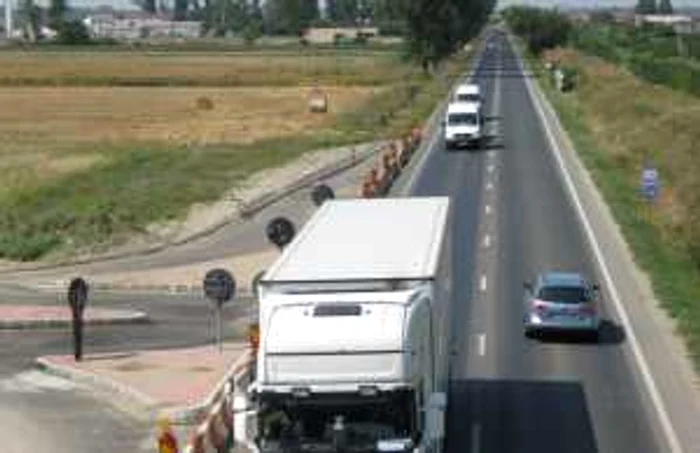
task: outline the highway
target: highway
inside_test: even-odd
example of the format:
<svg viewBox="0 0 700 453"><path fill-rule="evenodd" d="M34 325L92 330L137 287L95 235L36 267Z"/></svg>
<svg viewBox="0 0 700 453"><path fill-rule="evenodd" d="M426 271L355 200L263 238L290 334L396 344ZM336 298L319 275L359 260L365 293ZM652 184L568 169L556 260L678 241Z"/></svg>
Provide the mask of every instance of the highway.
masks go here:
<svg viewBox="0 0 700 453"><path fill-rule="evenodd" d="M445 151L439 138L416 177L411 195L449 195L456 213L453 226L455 293L452 310L452 350L450 409L447 423L448 453L626 453L661 452L655 418L646 408L635 370L623 353L625 334L604 305L602 314L606 320L599 345L553 339L542 342L526 339L521 331L523 283L540 271L552 269L578 270L595 277L595 269L580 226L548 149L549 145L517 66L516 56L505 39L496 37L497 46L485 53L474 75L485 91L488 132L494 137L485 151Z"/></svg>
<svg viewBox="0 0 700 453"><path fill-rule="evenodd" d="M450 195L455 213L451 233L453 238L454 296L452 303L450 409L447 422L447 453L667 453L662 434L634 362L629 358L627 335L609 304L603 304L604 327L599 345L556 338L546 341L525 339L521 325L522 281L533 278L538 271L553 269L578 270L595 277L597 268L550 151L547 137L531 100L512 48L504 38L495 38L496 47L486 50L474 73L485 92L489 143L483 150L446 152L440 137L430 137L432 145L410 179L408 196ZM8 453L31 451L84 452L153 451L147 440L153 427L137 423L67 382L43 377L27 369L36 355L66 352L67 332L57 331L0 332L0 428ZM100 305L144 309L155 321L154 325L102 327L87 335L87 351L111 351L199 344L209 340L202 299L193 296L100 294ZM301 223L313 210L306 190L265 210L250 223L228 226L213 235L158 254L78 267L99 271L184 264L234 253L256 250L263 244L262 227L272 214L284 213ZM52 303L51 296L9 287L0 291L7 301ZM355 177L340 175L329 180L334 188L355 181ZM232 318L238 314L232 309L226 316Z"/></svg>

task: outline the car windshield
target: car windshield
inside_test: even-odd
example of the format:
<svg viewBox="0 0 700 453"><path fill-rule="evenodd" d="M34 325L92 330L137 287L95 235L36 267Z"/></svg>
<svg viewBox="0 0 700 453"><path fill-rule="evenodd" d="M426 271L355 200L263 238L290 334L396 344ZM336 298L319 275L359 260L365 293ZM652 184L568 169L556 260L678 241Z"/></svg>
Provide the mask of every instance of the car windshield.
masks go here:
<svg viewBox="0 0 700 453"><path fill-rule="evenodd" d="M454 113L449 115L448 119L449 125L476 125L478 121L477 120L477 115L472 113Z"/></svg>
<svg viewBox="0 0 700 453"><path fill-rule="evenodd" d="M461 94L457 96L457 99L462 102L473 102L477 103L481 101L479 95L475 94Z"/></svg>
<svg viewBox="0 0 700 453"><path fill-rule="evenodd" d="M549 286L541 288L538 294L538 299L549 302L566 303L573 304L584 303L589 301L588 291L582 287L563 287Z"/></svg>

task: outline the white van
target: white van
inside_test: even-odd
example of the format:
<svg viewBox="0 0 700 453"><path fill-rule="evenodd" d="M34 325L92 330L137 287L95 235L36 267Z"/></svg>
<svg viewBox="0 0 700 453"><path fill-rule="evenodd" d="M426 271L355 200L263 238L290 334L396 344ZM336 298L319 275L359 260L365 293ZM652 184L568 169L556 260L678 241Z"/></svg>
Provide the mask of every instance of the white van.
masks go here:
<svg viewBox="0 0 700 453"><path fill-rule="evenodd" d="M480 109L482 105L482 97L480 87L476 84L470 83L459 85L456 89L453 98L453 102L458 103L473 103L478 104Z"/></svg>
<svg viewBox="0 0 700 453"><path fill-rule="evenodd" d="M468 147L480 147L483 141L483 120L479 106L473 103L456 103L452 102L447 106L445 118L443 121L444 139L446 149L452 149L464 145Z"/></svg>

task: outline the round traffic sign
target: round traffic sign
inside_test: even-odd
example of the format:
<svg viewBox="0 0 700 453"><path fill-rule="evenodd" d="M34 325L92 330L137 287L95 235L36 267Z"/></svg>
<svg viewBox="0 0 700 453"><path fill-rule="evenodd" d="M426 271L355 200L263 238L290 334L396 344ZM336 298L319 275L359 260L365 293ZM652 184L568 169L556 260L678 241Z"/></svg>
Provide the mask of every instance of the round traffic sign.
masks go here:
<svg viewBox="0 0 700 453"><path fill-rule="evenodd" d="M329 186L325 184L320 184L315 187L312 191L311 196L312 200L316 206L322 205L326 200L331 199L335 197L333 190Z"/></svg>
<svg viewBox="0 0 700 453"><path fill-rule="evenodd" d="M205 295L210 299L218 303L223 303L229 301L234 297L236 288L235 280L232 274L226 270L217 268L207 272L204 278L203 285Z"/></svg>
<svg viewBox="0 0 700 453"><path fill-rule="evenodd" d="M269 241L278 247L282 248L291 242L295 234L295 228L292 222L286 218L282 217L277 217L269 222L266 228L266 235Z"/></svg>
<svg viewBox="0 0 700 453"><path fill-rule="evenodd" d="M82 312L87 301L89 288L85 280L82 277L78 277L71 280L69 285L67 298L72 309L77 311Z"/></svg>

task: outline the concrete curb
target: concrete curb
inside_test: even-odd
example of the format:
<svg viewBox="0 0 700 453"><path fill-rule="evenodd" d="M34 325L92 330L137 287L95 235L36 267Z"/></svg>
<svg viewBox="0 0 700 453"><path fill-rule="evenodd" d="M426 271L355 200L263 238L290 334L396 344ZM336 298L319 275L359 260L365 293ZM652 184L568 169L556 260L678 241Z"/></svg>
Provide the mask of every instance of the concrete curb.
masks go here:
<svg viewBox="0 0 700 453"><path fill-rule="evenodd" d="M343 158L326 166L308 173L293 181L242 204L236 213L210 227L192 234L180 240L167 242L128 251L102 254L94 257L61 260L53 263L44 263L32 265L26 265L10 266L0 270L0 275L21 272L47 270L68 266L81 265L139 256L147 256L173 246L183 245L214 233L222 228L235 222L249 218L268 206L312 184L333 176L360 164L379 152L388 140L346 146L338 148L354 148L366 146L368 149L358 155Z"/></svg>
<svg viewBox="0 0 700 453"><path fill-rule="evenodd" d="M106 377L90 372L53 363L48 358L40 357L34 360L39 369L49 374L69 380L90 388L91 390L101 393L109 395L112 404L137 418L151 420L155 418L157 405L153 399L129 386L125 385Z"/></svg>
<svg viewBox="0 0 700 453"><path fill-rule="evenodd" d="M210 407L221 395L230 380L241 373L250 362L250 349L245 349L242 355L234 361L226 373L215 386L213 391L202 401L191 406L173 407L162 407L150 397L142 393L130 386L98 374L57 364L44 357L35 358L35 363L38 368L46 373L66 379L87 387L110 398L112 404L136 418L152 422L163 416L168 417L173 424L191 424L206 415Z"/></svg>
<svg viewBox="0 0 700 453"><path fill-rule="evenodd" d="M42 319L8 320L0 320L0 330L26 330L41 329L70 327L72 322L70 319L42 318ZM84 325L89 326L124 325L127 324L147 324L151 322L149 316L143 312L135 312L123 317L113 318L101 318L85 319Z"/></svg>

